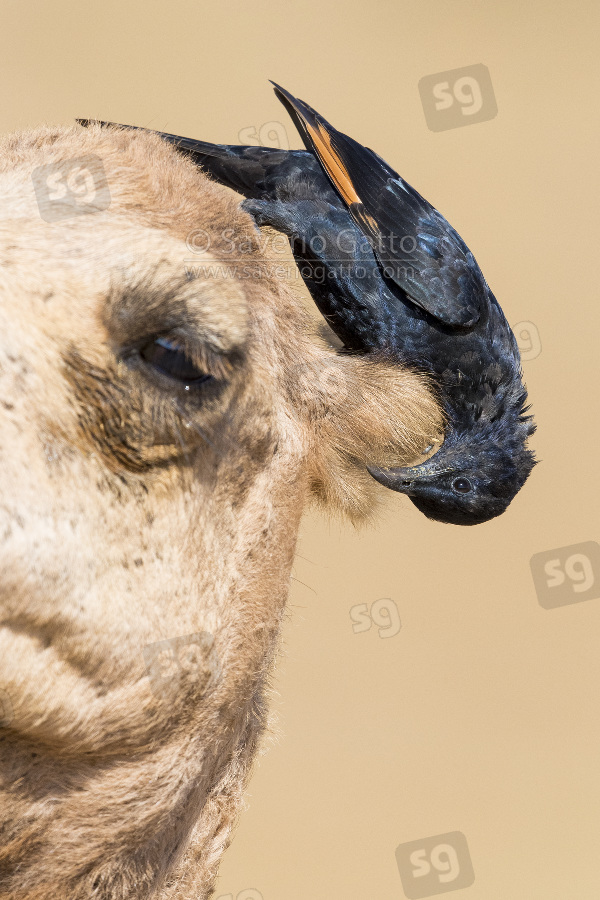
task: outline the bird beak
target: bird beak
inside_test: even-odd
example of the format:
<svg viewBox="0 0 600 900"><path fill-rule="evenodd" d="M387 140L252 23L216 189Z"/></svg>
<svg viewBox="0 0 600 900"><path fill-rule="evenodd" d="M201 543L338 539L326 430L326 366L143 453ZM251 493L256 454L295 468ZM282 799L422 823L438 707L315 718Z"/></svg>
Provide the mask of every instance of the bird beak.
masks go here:
<svg viewBox="0 0 600 900"><path fill-rule="evenodd" d="M384 486L392 490L410 495L423 479L436 476L443 473L453 471L452 467L440 465L441 460L437 459L438 453L417 466L390 468L382 468L375 466L367 466L368 471L374 479Z"/></svg>

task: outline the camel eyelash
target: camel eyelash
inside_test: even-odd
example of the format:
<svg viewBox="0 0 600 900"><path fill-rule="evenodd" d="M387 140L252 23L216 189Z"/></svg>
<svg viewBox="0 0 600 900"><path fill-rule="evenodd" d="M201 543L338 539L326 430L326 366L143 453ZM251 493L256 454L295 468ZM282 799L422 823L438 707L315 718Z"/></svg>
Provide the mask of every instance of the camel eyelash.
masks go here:
<svg viewBox="0 0 600 900"><path fill-rule="evenodd" d="M119 355L124 362L137 368L158 375L163 386L167 383L163 379L170 379L171 383L183 386L186 391L194 391L210 383L223 384L232 373L233 361L204 346L193 344L178 330L167 333L150 335L122 351Z"/></svg>
<svg viewBox="0 0 600 900"><path fill-rule="evenodd" d="M141 358L163 374L184 384L186 389L196 388L214 378L211 374L205 371L204 367L198 366L180 343L169 338L159 337L144 344L138 351Z"/></svg>

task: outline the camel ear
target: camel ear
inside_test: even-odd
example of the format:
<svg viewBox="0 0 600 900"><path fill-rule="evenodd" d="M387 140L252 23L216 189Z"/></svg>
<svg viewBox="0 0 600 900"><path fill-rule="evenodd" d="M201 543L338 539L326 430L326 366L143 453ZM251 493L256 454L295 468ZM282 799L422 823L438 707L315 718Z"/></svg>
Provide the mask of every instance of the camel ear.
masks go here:
<svg viewBox="0 0 600 900"><path fill-rule="evenodd" d="M311 447L309 469L312 496L317 500L357 521L369 515L383 494L367 470L367 466L407 465L419 458L430 444L441 439L444 429L444 417L431 383L426 376L405 369L385 359L372 356L351 356L322 351L312 360L305 382L308 388L305 404L310 431Z"/></svg>

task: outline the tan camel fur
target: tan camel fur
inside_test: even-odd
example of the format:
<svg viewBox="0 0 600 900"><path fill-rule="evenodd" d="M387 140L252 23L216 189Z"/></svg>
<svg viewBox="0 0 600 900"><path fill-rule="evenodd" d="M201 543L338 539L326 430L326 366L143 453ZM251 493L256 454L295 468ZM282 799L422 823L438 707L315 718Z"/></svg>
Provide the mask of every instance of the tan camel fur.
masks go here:
<svg viewBox="0 0 600 900"><path fill-rule="evenodd" d="M369 477L364 464L407 464L443 427L439 407L425 378L374 358L340 354L321 340L288 284L273 271L262 237L234 194L215 184L155 135L115 129L50 127L5 137L0 144L0 696L5 706L0 731L0 899L5 900L202 900L211 894L220 858L232 831L266 716L265 694L285 605L300 515L310 496L357 521L369 515L382 489ZM35 189L40 166L71 165L79 159L102 166L111 199L54 222L42 216ZM186 390L186 383L158 369L140 350L165 337L211 380ZM190 235L201 228L210 248L196 253L194 278L186 270ZM245 263L238 271L210 268L233 259Z"/></svg>

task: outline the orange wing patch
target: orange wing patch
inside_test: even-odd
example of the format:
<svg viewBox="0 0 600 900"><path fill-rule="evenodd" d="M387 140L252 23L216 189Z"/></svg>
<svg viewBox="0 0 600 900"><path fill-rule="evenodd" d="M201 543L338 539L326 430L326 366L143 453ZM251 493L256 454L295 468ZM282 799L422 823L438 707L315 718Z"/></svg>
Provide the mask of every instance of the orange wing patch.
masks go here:
<svg viewBox="0 0 600 900"><path fill-rule="evenodd" d="M349 206L349 212L354 220L364 232L367 237L370 236L380 242L381 234L377 221L365 210L363 205L354 203Z"/></svg>
<svg viewBox="0 0 600 900"><path fill-rule="evenodd" d="M321 124L317 122L316 128L310 123L305 120L305 125L321 161L333 182L347 204L351 213L358 220L375 236L379 236L379 228L375 219L366 211L349 175L339 155L333 146L329 134Z"/></svg>
<svg viewBox="0 0 600 900"><path fill-rule="evenodd" d="M350 177L337 153L333 147L329 135L319 122L316 128L311 124L306 122L307 129L323 164L335 185L348 205L361 202Z"/></svg>

